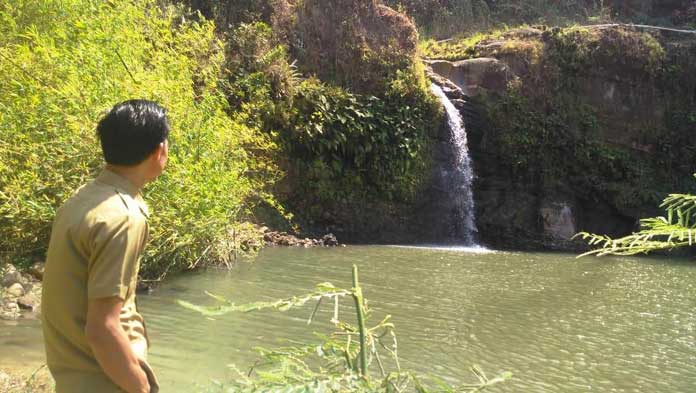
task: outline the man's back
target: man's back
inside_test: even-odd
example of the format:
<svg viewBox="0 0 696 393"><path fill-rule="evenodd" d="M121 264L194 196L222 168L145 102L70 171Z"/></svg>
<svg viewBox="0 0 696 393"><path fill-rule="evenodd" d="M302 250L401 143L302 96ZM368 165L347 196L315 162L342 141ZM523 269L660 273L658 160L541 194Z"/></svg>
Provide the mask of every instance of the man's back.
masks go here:
<svg viewBox="0 0 696 393"><path fill-rule="evenodd" d="M127 334L135 353L145 361L147 342L143 319L137 311L135 303L135 291L140 257L147 241L147 208L138 193L138 189L124 178L106 169L93 181L82 187L59 209L54 223L48 251L43 288L43 325L48 365L56 381L57 392L120 392L119 388L106 376L95 358L85 333L88 304L88 300L111 297L120 298L124 302L120 316L121 326Z"/></svg>

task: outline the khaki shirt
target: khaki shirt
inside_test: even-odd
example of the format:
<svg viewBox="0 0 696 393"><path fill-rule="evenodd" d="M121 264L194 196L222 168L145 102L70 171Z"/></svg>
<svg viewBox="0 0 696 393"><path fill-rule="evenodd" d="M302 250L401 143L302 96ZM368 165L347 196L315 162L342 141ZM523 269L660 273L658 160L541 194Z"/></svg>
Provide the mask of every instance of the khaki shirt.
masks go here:
<svg viewBox="0 0 696 393"><path fill-rule="evenodd" d="M148 343L143 318L138 312L135 301L139 262L148 238L148 210L136 187L126 179L111 171L105 169L96 179L80 188L58 211L54 222L47 256L42 295L42 322L48 366L56 382L56 393L72 393L93 392L108 393L121 391L103 372L96 360L86 338L85 331L88 299L117 297L124 301L120 317L121 325L127 334L136 353L145 364Z"/></svg>

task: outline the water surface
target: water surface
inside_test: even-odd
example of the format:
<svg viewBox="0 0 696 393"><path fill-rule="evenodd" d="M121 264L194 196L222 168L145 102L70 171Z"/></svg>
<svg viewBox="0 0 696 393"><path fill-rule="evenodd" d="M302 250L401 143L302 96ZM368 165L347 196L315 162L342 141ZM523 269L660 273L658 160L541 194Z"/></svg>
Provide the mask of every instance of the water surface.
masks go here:
<svg viewBox="0 0 696 393"><path fill-rule="evenodd" d="M576 259L571 254L483 253L464 249L381 247L351 247L340 249L266 249L253 264L241 264L230 272L211 271L184 275L169 280L152 295L139 297L141 310L146 317L153 346L150 359L160 376L164 392L191 392L211 378L225 378L228 363L244 368L255 361L254 346L281 346L288 339L314 343L311 330L328 331L332 308L329 304L317 315L317 323L309 330L305 323L312 307L284 314L270 311L247 314L230 314L210 320L175 305L175 298L198 303L211 303L204 290L227 297L237 303L280 298L309 291L316 283L329 281L340 287L350 287L351 264L359 265L364 291L377 318L391 313L399 336L399 350L403 366L455 382L473 381L467 369L477 363L489 374L511 370L515 378L495 392L696 392L696 263L669 259L595 258ZM43 362L39 325L35 320L0 326L0 367L32 367Z"/></svg>

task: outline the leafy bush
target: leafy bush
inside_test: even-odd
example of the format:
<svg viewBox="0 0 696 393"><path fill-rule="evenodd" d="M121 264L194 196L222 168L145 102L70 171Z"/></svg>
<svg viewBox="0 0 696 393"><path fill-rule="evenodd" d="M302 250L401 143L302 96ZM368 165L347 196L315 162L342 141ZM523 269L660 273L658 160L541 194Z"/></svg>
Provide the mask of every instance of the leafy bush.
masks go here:
<svg viewBox="0 0 696 393"><path fill-rule="evenodd" d="M425 157L429 141L428 126L425 120L437 116L436 108L428 106L428 98L423 96L421 101L392 92L385 98L351 94L340 88L324 85L313 79L301 83L289 127L280 134L290 153L301 164L307 163L311 167L320 167L328 179L336 181L358 177L357 184L350 185L368 191L383 192L383 196L406 197L417 185L427 161ZM344 188L337 187L338 193L348 191ZM334 198L340 195L328 196Z"/></svg>
<svg viewBox="0 0 696 393"><path fill-rule="evenodd" d="M434 128L432 119L440 117L440 108L427 89L423 70L415 65L402 69L391 63L393 75L381 82L382 86L373 86L375 95L353 94L345 88L331 85L314 78L302 79L298 69L290 61L286 46L276 43L271 28L263 23L241 25L231 33L228 53L231 87L229 95L233 107L254 113L267 131L275 137L289 158L287 165L303 179L295 184L298 192L308 198L315 196L324 201L370 194L385 199L406 198L413 193L424 177L424 171L428 164L427 156L431 132Z"/></svg>
<svg viewBox="0 0 696 393"><path fill-rule="evenodd" d="M263 191L276 175L272 162L249 152L274 150L273 142L255 127L248 114L242 111L230 114L220 78L225 60L224 45L214 36L214 25L208 21L191 22L175 8L160 6L156 0L95 2L83 0L43 1L19 0L0 4L0 135L0 251L16 258L43 255L55 210L77 187L98 173L102 159L95 136L94 126L99 117L115 103L131 98L145 98L157 101L167 108L172 128L170 165L164 175L145 192L154 213L151 218L152 240L145 256L142 273L148 277L156 277L170 269L184 269L208 262L225 260L238 244L230 244L230 231L245 219L253 201L268 198Z"/></svg>

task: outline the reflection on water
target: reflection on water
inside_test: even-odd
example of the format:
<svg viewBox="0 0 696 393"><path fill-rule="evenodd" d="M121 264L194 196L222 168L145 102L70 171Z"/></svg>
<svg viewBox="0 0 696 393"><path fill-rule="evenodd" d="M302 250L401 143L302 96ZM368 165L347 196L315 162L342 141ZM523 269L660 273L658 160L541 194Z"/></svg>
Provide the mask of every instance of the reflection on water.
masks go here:
<svg viewBox="0 0 696 393"><path fill-rule="evenodd" d="M152 295L140 297L141 311L145 314L153 344L150 360L158 371L165 392L188 392L212 378L225 378L229 363L244 367L254 362L253 347L284 345L284 340L315 341L305 322L312 308L285 313L265 312L226 315L212 319L199 316L174 304L177 298L196 303L210 302L203 290L229 298L236 303L274 299L305 292L319 282L330 281L340 287L350 287L350 265L359 265L365 293L377 318L391 313L400 339L399 352L406 367L442 377L452 382L471 380L467 368L477 363L490 374L508 370L516 374L513 380L494 392L691 392L696 385L696 263L649 259L575 259L573 255L513 253L475 253L443 248L353 247L342 249L267 249L255 263L240 265L231 272L207 272L186 275L169 280ZM14 325L0 325L0 366L32 366L41 362L42 354L38 322L27 321ZM330 330L331 306L319 312L312 330Z"/></svg>
<svg viewBox="0 0 696 393"><path fill-rule="evenodd" d="M454 246L432 245L394 245L388 247L402 248L406 248L422 250L452 251L455 251L463 253L484 254L497 252L480 245L466 246Z"/></svg>

